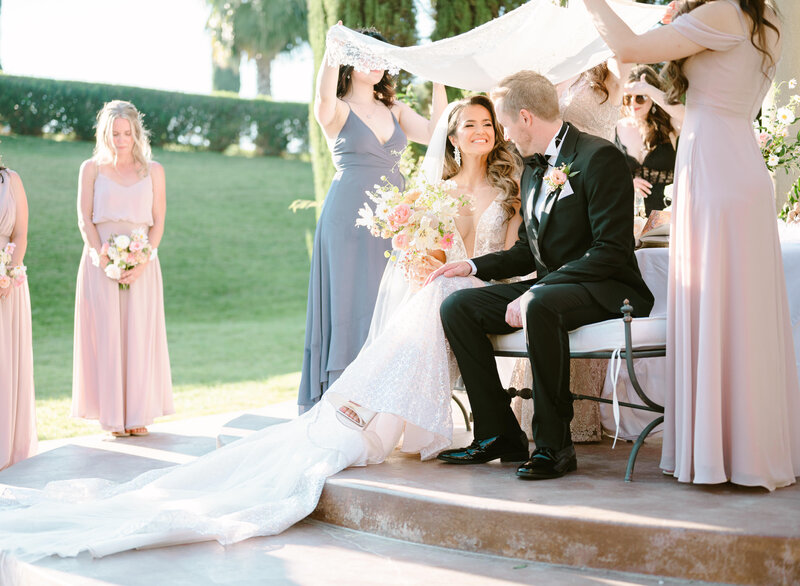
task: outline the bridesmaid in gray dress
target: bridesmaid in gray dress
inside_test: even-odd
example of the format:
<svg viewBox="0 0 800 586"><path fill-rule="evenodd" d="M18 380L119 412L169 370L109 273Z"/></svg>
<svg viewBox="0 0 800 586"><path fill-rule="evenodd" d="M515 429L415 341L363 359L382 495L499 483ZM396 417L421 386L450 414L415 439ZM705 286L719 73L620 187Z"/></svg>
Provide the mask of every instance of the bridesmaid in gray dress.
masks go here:
<svg viewBox="0 0 800 586"><path fill-rule="evenodd" d="M367 336L390 241L373 237L366 229L354 227L358 212L368 200L365 191L370 190L384 177L402 189L404 181L396 165L408 139L427 145L436 122L447 103L444 86L434 85L431 121L416 113L407 105L396 100L392 78L385 70L372 70L364 74L349 66L330 65L327 52L318 73L314 109L316 117L327 139L337 171L323 205L315 235L310 274L303 369L297 402L302 412L314 405L359 352ZM375 30L362 31L366 34L385 41Z"/></svg>

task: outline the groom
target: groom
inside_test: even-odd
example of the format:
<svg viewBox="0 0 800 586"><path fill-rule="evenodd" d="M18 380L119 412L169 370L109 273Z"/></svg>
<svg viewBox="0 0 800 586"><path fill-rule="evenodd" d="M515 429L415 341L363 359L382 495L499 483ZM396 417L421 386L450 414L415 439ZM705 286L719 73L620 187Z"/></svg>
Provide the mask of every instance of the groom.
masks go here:
<svg viewBox="0 0 800 586"><path fill-rule="evenodd" d="M443 451L437 458L452 464L484 463L492 460L527 461L518 468L517 476L527 479L557 478L578 468L570 433L573 411L569 380L569 331L583 325L619 317L624 299L629 299L639 317L649 315L654 299L643 280L634 256L632 179L623 155L611 142L582 132L560 119L556 88L544 77L532 71L522 71L503 79L490 94L507 139L513 141L526 162L521 179L521 211L524 220L516 243L511 249L440 267L430 278L474 275L486 281L536 273L536 279L457 291L445 300L440 311L444 330L459 364L474 416L474 441L468 447ZM536 449L528 460L528 442L513 413L500 380L488 334L507 334L519 328L526 324L528 354L532 365L534 394L533 437Z"/></svg>

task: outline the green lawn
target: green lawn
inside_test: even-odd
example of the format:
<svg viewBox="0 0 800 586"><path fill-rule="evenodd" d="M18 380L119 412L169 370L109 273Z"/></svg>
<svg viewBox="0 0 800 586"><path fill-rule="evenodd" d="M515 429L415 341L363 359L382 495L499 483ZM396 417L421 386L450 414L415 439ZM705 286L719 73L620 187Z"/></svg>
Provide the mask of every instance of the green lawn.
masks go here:
<svg viewBox="0 0 800 586"><path fill-rule="evenodd" d="M166 232L158 251L164 278L167 323L177 415L183 417L254 407L294 397L301 367L309 259L307 242L315 224L312 210L294 214L287 208L294 199L313 199L311 165L294 159L230 157L207 152L175 152L156 149L154 156L166 169L168 206ZM77 173L80 163L91 156L92 144L12 136L2 138L0 149L4 164L20 173L28 195L30 211L29 246L26 256L32 301L37 412L40 439L46 439L98 432L98 424L69 418L75 278L82 245L76 222Z"/></svg>

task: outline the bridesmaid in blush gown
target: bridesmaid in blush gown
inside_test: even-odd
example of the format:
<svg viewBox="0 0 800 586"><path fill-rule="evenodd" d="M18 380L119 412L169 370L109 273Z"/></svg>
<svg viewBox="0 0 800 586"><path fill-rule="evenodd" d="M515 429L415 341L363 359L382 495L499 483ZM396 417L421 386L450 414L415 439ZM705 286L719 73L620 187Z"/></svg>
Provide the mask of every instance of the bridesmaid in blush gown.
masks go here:
<svg viewBox="0 0 800 586"><path fill-rule="evenodd" d="M751 127L769 86L780 51L779 20L767 0L715 0L693 3L691 12L681 14L669 25L636 37L602 0L585 0L603 38L617 55L631 61L684 60L668 64L674 98L686 88L686 112L676 160L668 301L667 403L661 467L681 481L706 484L729 482L772 489L793 484L800 471L800 398L772 184Z"/></svg>
<svg viewBox="0 0 800 586"><path fill-rule="evenodd" d="M0 444L0 470L35 454L37 449L33 370L31 314L28 283L24 283L18 286L13 284L0 289L0 363ZM27 246L28 209L26 196L20 176L0 164L0 250L10 242L15 245L10 266L22 265Z"/></svg>
<svg viewBox="0 0 800 586"><path fill-rule="evenodd" d="M155 251L163 236L166 205L164 169L161 165L150 160L150 150L139 112L129 102L113 101L106 104L98 115L95 157L83 163L80 174L78 202L79 225L85 244L78 272L75 313L72 416L99 420L101 427L116 436L146 435L148 426L157 417L173 413L171 377L166 335L161 270ZM123 272L118 281L104 274L110 258L99 252L112 234L129 236L137 228L146 228L153 252L145 262Z"/></svg>
<svg viewBox="0 0 800 586"><path fill-rule="evenodd" d="M327 139L337 171L325 199L315 232L309 283L304 356L298 402L301 412L313 406L359 352L367 337L390 242L372 237L366 230L355 227L358 211L369 200L365 192L382 183L382 177L402 189L405 183L396 165L408 139L427 145L436 121L447 103L444 87L435 83L431 122L395 99L392 79L388 72L375 70L365 73L357 71L351 66L330 66L327 52L318 73L314 107L315 115ZM362 32L383 40L373 29Z"/></svg>

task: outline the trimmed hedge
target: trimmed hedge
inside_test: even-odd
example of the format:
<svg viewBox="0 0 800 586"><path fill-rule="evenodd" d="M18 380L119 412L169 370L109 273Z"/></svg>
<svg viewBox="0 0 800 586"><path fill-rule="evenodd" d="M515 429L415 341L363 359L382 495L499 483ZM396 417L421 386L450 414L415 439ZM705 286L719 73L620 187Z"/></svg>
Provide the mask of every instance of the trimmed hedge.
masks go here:
<svg viewBox="0 0 800 586"><path fill-rule="evenodd" d="M238 145L241 137L249 139L267 156L284 153L291 141L296 150L308 150L308 105L303 103L275 102L263 98L248 100L226 95L207 96L132 87L14 76L0 74L0 120L8 124L14 133L32 135L51 133L73 135L80 140L93 140L97 113L108 100L119 99L130 101L145 115L144 122L151 134L151 144L157 146L170 143L188 145L220 151L231 145Z"/></svg>

